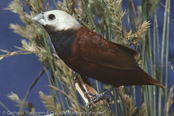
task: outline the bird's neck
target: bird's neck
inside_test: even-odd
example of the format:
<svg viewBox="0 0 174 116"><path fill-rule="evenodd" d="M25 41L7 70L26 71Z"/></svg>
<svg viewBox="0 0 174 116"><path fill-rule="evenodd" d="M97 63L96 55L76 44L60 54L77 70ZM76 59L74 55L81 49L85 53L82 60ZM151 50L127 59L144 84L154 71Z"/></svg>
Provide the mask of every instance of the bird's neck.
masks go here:
<svg viewBox="0 0 174 116"><path fill-rule="evenodd" d="M66 58L70 57L72 50L72 45L76 37L76 31L71 29L71 30L62 31L58 31L50 33L49 34L53 45L59 57L64 60L64 59L68 59Z"/></svg>

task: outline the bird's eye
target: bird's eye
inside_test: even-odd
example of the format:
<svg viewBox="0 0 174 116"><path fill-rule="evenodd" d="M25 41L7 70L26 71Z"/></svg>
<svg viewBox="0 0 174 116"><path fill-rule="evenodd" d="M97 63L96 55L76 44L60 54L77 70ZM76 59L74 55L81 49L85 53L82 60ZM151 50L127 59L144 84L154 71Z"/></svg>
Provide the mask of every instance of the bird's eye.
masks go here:
<svg viewBox="0 0 174 116"><path fill-rule="evenodd" d="M54 20L56 18L54 14L50 14L49 16L48 14L48 19L50 20Z"/></svg>

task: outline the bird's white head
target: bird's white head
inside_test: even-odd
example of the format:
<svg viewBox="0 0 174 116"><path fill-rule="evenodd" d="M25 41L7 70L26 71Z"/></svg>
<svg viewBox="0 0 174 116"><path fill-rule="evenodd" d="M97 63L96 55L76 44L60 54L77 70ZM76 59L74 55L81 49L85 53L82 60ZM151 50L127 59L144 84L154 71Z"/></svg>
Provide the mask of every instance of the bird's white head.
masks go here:
<svg viewBox="0 0 174 116"><path fill-rule="evenodd" d="M33 20L42 25L45 27L49 27L54 31L63 31L63 30L65 31L69 29L73 29L76 30L80 28L81 26L77 20L75 19L70 15L64 11L58 10L52 10L50 11L44 12L39 14L32 18L32 20Z"/></svg>

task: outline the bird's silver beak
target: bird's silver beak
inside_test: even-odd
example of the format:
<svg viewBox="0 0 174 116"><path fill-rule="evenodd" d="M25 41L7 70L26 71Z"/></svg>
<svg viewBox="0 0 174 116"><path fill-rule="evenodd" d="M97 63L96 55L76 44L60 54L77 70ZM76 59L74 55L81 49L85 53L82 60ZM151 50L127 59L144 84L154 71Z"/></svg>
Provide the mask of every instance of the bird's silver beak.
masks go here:
<svg viewBox="0 0 174 116"><path fill-rule="evenodd" d="M44 13L41 13L32 18L32 20L33 20L40 24L44 26L46 26L47 22L46 24L46 21L44 17Z"/></svg>

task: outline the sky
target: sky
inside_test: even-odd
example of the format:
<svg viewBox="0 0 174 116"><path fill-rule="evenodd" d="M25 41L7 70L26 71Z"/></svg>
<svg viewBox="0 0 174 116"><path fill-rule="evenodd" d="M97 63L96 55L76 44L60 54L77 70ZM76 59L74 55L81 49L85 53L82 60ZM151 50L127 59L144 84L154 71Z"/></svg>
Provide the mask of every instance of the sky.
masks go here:
<svg viewBox="0 0 174 116"><path fill-rule="evenodd" d="M41 63L39 62L37 57L34 55L18 55L20 56L15 56L7 58L0 60L0 101L7 107L12 111L18 111L19 108L17 107L15 102L12 101L7 98L7 95L12 92L16 93L19 97L19 98L23 99L27 91L35 79L43 68ZM19 35L14 33L13 30L9 29L10 22L16 24L23 25L19 19L18 15L10 12L11 11L5 10L3 9L7 7L7 6L11 0L2 0L0 6L0 20L1 24L0 29L0 49L4 49L9 51L11 52L17 50L14 46L18 46L21 47L21 39L25 39ZM46 111L45 107L44 106L41 102L41 100L39 96L39 91L43 91L44 93L49 94L49 86L48 77L44 74L27 97L26 101L34 103L34 105L37 111ZM170 37L169 56L169 60L170 60L174 59L174 46L173 48L174 42L174 33L172 33L174 25L174 15L171 14L174 12L171 12L170 25ZM159 30L160 35L162 32L163 20L163 7L159 5L158 11L157 9L159 26L160 32ZM171 87L174 83L174 72L169 66L169 86L167 87ZM5 110L0 104L0 115L2 111L6 111ZM171 0L171 6L174 6L174 2ZM172 11L174 11L174 7L171 7L171 11ZM135 5L139 4L139 2L138 1ZM0 52L1 55L3 53L1 52Z"/></svg>

